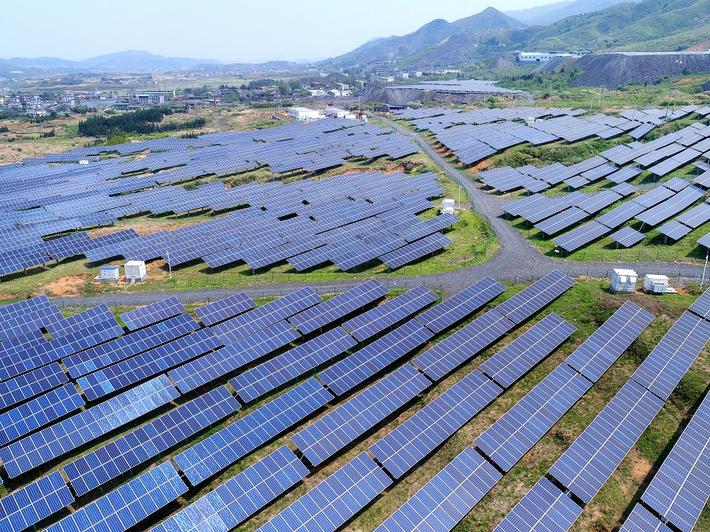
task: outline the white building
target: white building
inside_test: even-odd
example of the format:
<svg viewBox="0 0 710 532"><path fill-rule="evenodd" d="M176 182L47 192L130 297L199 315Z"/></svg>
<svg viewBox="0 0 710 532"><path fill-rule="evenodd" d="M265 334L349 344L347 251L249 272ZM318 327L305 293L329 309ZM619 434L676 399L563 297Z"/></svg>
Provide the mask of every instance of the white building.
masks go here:
<svg viewBox="0 0 710 532"><path fill-rule="evenodd" d="M617 268L612 270L611 280L609 288L613 292L618 292L632 293L636 291L636 286L638 278L638 274L634 270Z"/></svg>
<svg viewBox="0 0 710 532"><path fill-rule="evenodd" d="M126 279L133 282L137 280L142 282L147 276L146 266L144 261L135 260L131 260L125 263L124 268Z"/></svg>
<svg viewBox="0 0 710 532"><path fill-rule="evenodd" d="M323 110L326 117L334 118L355 120L358 119L357 115L350 111L338 108L332 107L327 107Z"/></svg>
<svg viewBox="0 0 710 532"><path fill-rule="evenodd" d="M662 294L669 291L669 287L668 283L669 281L668 277L664 275L646 274L644 281L644 291L648 293L658 294Z"/></svg>
<svg viewBox="0 0 710 532"><path fill-rule="evenodd" d="M517 60L520 62L546 62L554 58L561 57L569 57L578 58L586 54L579 52L554 51L546 52L530 52L520 51L517 56Z"/></svg>
<svg viewBox="0 0 710 532"><path fill-rule="evenodd" d="M288 110L288 116L296 120L301 121L311 121L320 119L325 116L319 111L303 107L289 107Z"/></svg>

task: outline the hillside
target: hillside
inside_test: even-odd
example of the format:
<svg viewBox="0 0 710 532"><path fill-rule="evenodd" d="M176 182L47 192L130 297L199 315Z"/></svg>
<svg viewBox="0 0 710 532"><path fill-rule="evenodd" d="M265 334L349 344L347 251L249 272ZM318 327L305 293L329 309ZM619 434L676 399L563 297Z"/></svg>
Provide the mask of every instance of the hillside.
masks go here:
<svg viewBox="0 0 710 532"><path fill-rule="evenodd" d="M642 0L563 0L563 1L536 7L515 11L508 11L506 14L530 26L540 25L542 26L551 24L571 16L597 11L625 2L638 2Z"/></svg>

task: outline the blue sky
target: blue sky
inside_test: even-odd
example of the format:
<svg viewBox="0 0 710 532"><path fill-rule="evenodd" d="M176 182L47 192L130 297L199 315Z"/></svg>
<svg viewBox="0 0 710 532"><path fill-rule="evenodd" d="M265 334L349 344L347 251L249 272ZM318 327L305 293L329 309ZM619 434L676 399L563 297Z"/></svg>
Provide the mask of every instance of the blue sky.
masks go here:
<svg viewBox="0 0 710 532"><path fill-rule="evenodd" d="M435 18L451 20L475 14L490 5L502 10L520 9L550 3L554 0L487 0L470 2L459 0L264 0L170 0L123 0L112 2L97 0L27 0L19 2L7 2L2 5L0 52L1 58L50 56L71 59L81 59L128 49L144 50L163 55L217 59L221 61L312 60L334 56L346 52L375 37L404 34Z"/></svg>

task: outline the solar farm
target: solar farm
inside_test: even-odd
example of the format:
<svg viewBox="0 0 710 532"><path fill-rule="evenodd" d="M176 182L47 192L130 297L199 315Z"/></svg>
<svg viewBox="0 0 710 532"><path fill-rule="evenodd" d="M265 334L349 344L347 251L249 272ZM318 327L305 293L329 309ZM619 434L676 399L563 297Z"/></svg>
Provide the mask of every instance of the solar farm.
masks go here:
<svg viewBox="0 0 710 532"><path fill-rule="evenodd" d="M705 345L710 338L710 296L671 296L674 306L664 307L647 296L640 299L615 298L585 312L577 306L599 298L598 288L554 271L531 284L509 287L487 277L446 298L422 286L392 293L378 280L369 280L328 298L307 287L261 304L242 292L188 309L173 296L116 315L103 304L66 316L44 295L0 307L0 473L4 494L0 501L0 530L48 529L53 531L153 529L162 531L251 529L268 530L334 530L346 527L382 530L449 530L465 519L471 527L487 514L486 528L501 530L567 530L591 511L610 478L627 483L627 458L656 417L666 430L668 416L688 419L675 443L663 429L660 445L669 449L637 504L629 492L616 519L628 530L646 529L638 523L654 523L654 529L693 530L708 499L708 399L683 414L674 404L674 392L687 374L703 383L695 394L704 394L707 377ZM540 461L536 445L552 440L559 449L556 461L525 471L527 487L505 510L497 504L497 486L520 480L520 464ZM572 421L574 437L559 439L556 428L581 408L586 422ZM626 353L641 348L640 363Z"/></svg>
<svg viewBox="0 0 710 532"><path fill-rule="evenodd" d="M557 162L541 167L530 164L518 167L503 166L473 172L483 188L493 193L521 196L508 202L503 209L510 219L545 250L571 254L599 241L598 251L607 250L609 256L632 257L611 252L630 248L642 242L670 247L690 234L693 241L682 246L700 249L696 258L705 255L704 237L710 229L710 206L706 203L710 177L710 107L689 105L675 110L625 110L615 115L590 114L581 109L521 107L517 108L461 110L419 109L401 111L396 117L420 131L426 131L437 148L465 167L481 163L511 148L522 146L570 145L590 139L613 141L613 146L579 162L567 165ZM663 133L663 126L671 127L670 132Z"/></svg>

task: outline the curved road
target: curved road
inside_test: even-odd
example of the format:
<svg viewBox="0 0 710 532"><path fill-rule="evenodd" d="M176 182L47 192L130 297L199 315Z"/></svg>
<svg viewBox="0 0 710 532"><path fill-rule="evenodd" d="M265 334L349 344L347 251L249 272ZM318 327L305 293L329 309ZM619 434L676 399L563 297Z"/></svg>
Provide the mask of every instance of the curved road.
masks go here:
<svg viewBox="0 0 710 532"><path fill-rule="evenodd" d="M597 278L607 278L612 267L632 268L642 275L649 273L664 274L678 281L685 279L700 280L703 266L679 263L610 263L555 260L544 255L502 217L502 208L506 202L500 197L483 191L442 157L418 134L387 119L383 120L402 134L409 136L434 162L443 171L466 191L472 204L472 208L484 216L498 239L499 251L492 259L484 263L459 270L428 276L402 277L380 280L392 288L404 288L421 284L450 293L455 293L483 277L515 281L537 279L556 269L575 277L582 276ZM54 299L59 305L88 307L103 303L113 306L122 305L143 305L166 297L166 292L156 291L85 297L63 297ZM239 289L254 297L280 296L303 286L310 286L322 293L342 292L362 281L342 281L319 283L291 283ZM233 293L236 289L199 289L170 292L186 303L194 303L212 301Z"/></svg>

